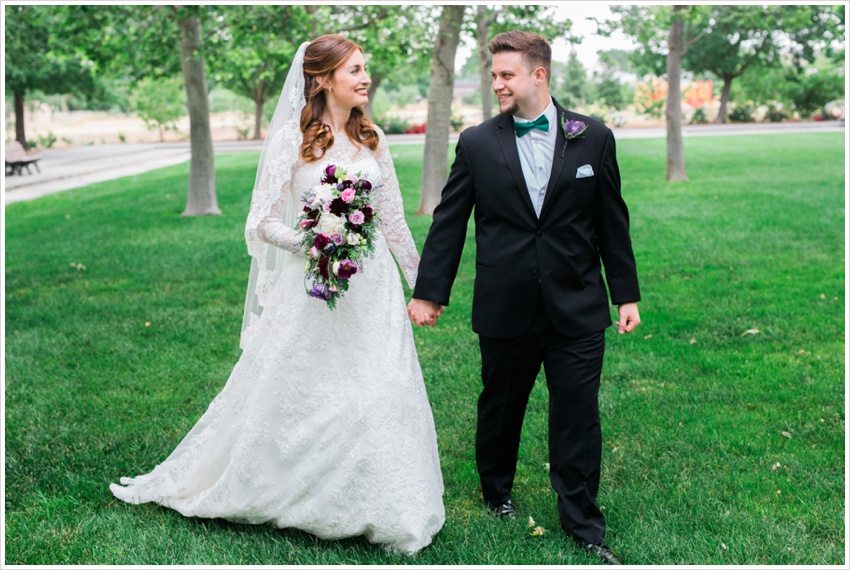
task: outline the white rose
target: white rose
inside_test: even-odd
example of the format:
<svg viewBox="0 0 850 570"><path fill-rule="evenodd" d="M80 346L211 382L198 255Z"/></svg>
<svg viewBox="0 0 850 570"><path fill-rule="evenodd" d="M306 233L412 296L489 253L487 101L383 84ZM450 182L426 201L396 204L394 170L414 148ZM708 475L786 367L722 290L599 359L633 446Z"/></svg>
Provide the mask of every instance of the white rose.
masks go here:
<svg viewBox="0 0 850 570"><path fill-rule="evenodd" d="M334 275L338 275L340 264L340 262L338 261L334 263L332 267Z"/></svg>
<svg viewBox="0 0 850 570"><path fill-rule="evenodd" d="M356 245L360 242L360 238L357 234L352 232L348 234L347 239L347 243L352 246Z"/></svg>
<svg viewBox="0 0 850 570"><path fill-rule="evenodd" d="M342 233L344 229L345 220L343 217L337 216L329 212L324 212L320 218L317 226L316 231L329 237L333 233L338 232Z"/></svg>
<svg viewBox="0 0 850 570"><path fill-rule="evenodd" d="M323 184L314 188L314 193L318 199L324 202L330 201L334 198L333 191L334 186L329 184Z"/></svg>

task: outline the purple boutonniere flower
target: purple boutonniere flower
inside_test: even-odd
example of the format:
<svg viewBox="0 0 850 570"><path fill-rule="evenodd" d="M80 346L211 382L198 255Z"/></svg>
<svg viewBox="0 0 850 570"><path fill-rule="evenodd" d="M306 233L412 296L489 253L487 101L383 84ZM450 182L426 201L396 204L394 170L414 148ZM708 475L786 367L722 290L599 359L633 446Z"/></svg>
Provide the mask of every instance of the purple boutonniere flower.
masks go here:
<svg viewBox="0 0 850 570"><path fill-rule="evenodd" d="M574 120L567 121L565 117L565 113L562 113L561 122L565 137L565 142L562 150L561 157L564 158L567 147L569 141L580 136L588 128L587 124L582 121Z"/></svg>

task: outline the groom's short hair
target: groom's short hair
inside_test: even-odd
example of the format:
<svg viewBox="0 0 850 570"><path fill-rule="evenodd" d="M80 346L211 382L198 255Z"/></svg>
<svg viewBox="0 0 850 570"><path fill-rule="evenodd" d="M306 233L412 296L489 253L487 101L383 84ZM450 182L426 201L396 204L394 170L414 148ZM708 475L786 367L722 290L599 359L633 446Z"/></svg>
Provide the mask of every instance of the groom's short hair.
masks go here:
<svg viewBox="0 0 850 570"><path fill-rule="evenodd" d="M531 65L532 70L542 66L546 72L547 86L551 78L551 47L548 41L538 34L524 31L511 31L498 34L493 38L488 47L491 54L496 54L502 52L518 52L522 54L524 60Z"/></svg>

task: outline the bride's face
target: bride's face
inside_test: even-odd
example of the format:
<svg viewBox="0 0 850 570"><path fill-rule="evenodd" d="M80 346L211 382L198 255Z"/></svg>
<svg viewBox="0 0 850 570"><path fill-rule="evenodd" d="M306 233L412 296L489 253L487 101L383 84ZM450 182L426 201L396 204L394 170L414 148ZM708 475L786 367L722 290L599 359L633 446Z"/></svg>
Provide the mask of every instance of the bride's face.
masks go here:
<svg viewBox="0 0 850 570"><path fill-rule="evenodd" d="M366 64L364 56L359 50L355 50L346 62L334 72L330 83L331 91L326 93L330 104L350 108L363 105L368 103L368 87L372 83L366 71Z"/></svg>

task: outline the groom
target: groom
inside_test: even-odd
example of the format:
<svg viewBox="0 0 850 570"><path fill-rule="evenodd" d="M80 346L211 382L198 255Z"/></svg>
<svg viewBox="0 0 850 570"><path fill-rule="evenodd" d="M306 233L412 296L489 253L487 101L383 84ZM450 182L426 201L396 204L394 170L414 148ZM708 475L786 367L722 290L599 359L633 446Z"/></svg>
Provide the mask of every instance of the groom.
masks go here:
<svg viewBox="0 0 850 570"><path fill-rule="evenodd" d="M491 42L493 89L499 99L500 115L461 133L455 159L425 243L409 313L416 325L434 325L449 301L471 213L475 214L476 262L472 324L479 337L483 388L478 401L476 460L485 504L501 516L517 516L511 497L522 424L530 392L542 364L545 370L549 394L550 481L557 494L561 526L572 539L607 563L620 563L604 543L605 519L596 501L600 478L601 446L598 395L604 350L604 331L611 323L608 297L602 275L601 258L612 303L619 306L618 333L629 333L639 324L639 287L629 233L628 212L621 195L613 133L601 122L563 109L550 97L551 47L537 34L517 31L498 34Z"/></svg>

